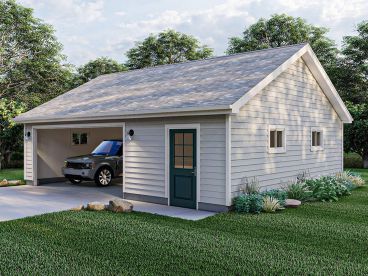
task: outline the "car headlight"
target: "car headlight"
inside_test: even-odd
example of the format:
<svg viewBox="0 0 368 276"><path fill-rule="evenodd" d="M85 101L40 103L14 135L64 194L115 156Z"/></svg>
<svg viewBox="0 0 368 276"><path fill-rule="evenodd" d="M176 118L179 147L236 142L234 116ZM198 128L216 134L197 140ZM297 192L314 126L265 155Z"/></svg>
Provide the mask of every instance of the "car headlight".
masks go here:
<svg viewBox="0 0 368 276"><path fill-rule="evenodd" d="M68 162L66 161L64 161L64 167L67 168L68 166Z"/></svg>
<svg viewBox="0 0 368 276"><path fill-rule="evenodd" d="M93 163L85 163L83 167L85 169L92 169L93 165Z"/></svg>

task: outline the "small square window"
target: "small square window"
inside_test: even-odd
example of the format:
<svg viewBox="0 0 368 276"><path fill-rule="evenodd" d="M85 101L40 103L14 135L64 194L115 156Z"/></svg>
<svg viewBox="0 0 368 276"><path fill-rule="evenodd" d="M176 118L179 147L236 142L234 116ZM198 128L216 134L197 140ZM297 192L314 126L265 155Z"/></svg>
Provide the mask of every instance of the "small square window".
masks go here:
<svg viewBox="0 0 368 276"><path fill-rule="evenodd" d="M72 144L75 145L80 145L87 144L88 142L88 134L86 133L72 133Z"/></svg>
<svg viewBox="0 0 368 276"><path fill-rule="evenodd" d="M311 132L311 150L314 151L323 150L323 134L322 130L318 129L312 129Z"/></svg>
<svg viewBox="0 0 368 276"><path fill-rule="evenodd" d="M272 153L281 153L286 151L286 143L285 137L286 139L285 132L285 127L281 126L270 126L269 129L269 152Z"/></svg>

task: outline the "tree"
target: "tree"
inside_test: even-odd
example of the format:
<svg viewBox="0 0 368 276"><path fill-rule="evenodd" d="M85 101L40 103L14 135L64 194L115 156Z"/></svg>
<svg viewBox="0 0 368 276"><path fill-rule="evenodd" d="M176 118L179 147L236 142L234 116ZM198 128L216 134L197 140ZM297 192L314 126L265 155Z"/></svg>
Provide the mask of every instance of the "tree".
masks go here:
<svg viewBox="0 0 368 276"><path fill-rule="evenodd" d="M62 46L55 38L53 28L49 25L34 17L32 9L26 8L17 4L12 0L0 1L0 98L4 97L10 99L24 102L30 108L38 105L64 92L68 87L72 74L67 66L60 64L66 58L61 54Z"/></svg>
<svg viewBox="0 0 368 276"><path fill-rule="evenodd" d="M354 119L353 123L345 125L344 134L344 145L345 151L349 152L353 152L357 153L362 156L364 164L364 168L368 168L368 134L367 136L368 130L368 103L355 104L348 102L347 106L350 112Z"/></svg>
<svg viewBox="0 0 368 276"><path fill-rule="evenodd" d="M86 64L78 68L73 85L78 86L95 78L101 75L106 74L120 72L128 70L123 64L120 64L116 61L112 59L105 57L101 57L94 60L90 61Z"/></svg>
<svg viewBox="0 0 368 276"><path fill-rule="evenodd" d="M13 118L21 113L25 110L24 105L18 102L2 98L0 101L0 169L7 166L13 153L22 148L22 144L23 140L18 138L23 129L21 125L17 125L13 122L12 118Z"/></svg>
<svg viewBox="0 0 368 276"><path fill-rule="evenodd" d="M195 37L172 30L168 30L162 32L157 35L152 34L141 42L136 43L135 47L129 50L126 54L128 58L127 65L130 69L136 69L165 64L170 64L193 60L203 59L212 56L213 50L205 45L200 45L200 42Z"/></svg>
<svg viewBox="0 0 368 276"><path fill-rule="evenodd" d="M354 103L368 103L368 21L364 21L357 26L357 35L353 36L347 36L343 38L342 53L343 55L339 62L338 70L336 72L336 80L335 84L339 91L342 97L346 101L350 101Z"/></svg>
<svg viewBox="0 0 368 276"><path fill-rule="evenodd" d="M338 51L333 40L326 37L328 29L311 25L309 24L303 19L299 17L294 18L285 14L274 14L269 20L262 18L245 30L242 37L234 37L230 38L227 53L231 54L244 52L262 49L278 47L306 42L309 42L322 64L328 69L329 69L335 65Z"/></svg>

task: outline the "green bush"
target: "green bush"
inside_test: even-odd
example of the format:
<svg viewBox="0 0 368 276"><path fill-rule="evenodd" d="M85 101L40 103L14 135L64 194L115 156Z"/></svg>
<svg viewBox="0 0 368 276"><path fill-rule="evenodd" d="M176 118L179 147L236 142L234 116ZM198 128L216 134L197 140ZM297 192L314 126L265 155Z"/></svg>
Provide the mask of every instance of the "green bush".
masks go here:
<svg viewBox="0 0 368 276"><path fill-rule="evenodd" d="M310 199L311 199L313 193L309 189L305 184L305 182L302 182L294 181L290 183L286 186L287 198L300 200L301 201L307 201Z"/></svg>
<svg viewBox="0 0 368 276"><path fill-rule="evenodd" d="M243 194L235 198L234 199L233 204L234 202L235 211L241 213L259 213L262 211L263 207L263 197L259 194L254 193L252 194Z"/></svg>
<svg viewBox="0 0 368 276"><path fill-rule="evenodd" d="M362 158L359 154L355 153L344 153L344 167L347 168L363 168L363 160Z"/></svg>
<svg viewBox="0 0 368 276"><path fill-rule="evenodd" d="M278 200L280 205L283 206L285 206L285 201L288 197L287 193L285 190L277 189L272 189L272 190L261 192L263 193L260 193L262 197L267 197L267 196Z"/></svg>
<svg viewBox="0 0 368 276"><path fill-rule="evenodd" d="M339 197L350 194L350 191L348 187L334 176L324 176L317 179L307 179L305 182L306 187L312 192L312 199L319 201L337 201Z"/></svg>

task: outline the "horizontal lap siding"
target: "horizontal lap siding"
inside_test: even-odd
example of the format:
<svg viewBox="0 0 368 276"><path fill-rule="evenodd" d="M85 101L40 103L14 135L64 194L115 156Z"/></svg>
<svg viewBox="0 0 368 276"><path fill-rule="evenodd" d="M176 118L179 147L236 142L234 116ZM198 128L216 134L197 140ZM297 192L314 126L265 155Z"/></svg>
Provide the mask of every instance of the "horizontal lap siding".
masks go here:
<svg viewBox="0 0 368 276"><path fill-rule="evenodd" d="M218 204L225 204L225 116L203 116L198 117L169 118L142 120L130 120L126 121L126 128L128 132L132 128L135 133L132 141L127 142L126 146L125 179L125 192L152 196L165 197L165 124L200 124L200 163L200 202Z"/></svg>
<svg viewBox="0 0 368 276"><path fill-rule="evenodd" d="M308 170L314 176L333 173L342 170L342 138L341 121L307 67L304 62L300 59L271 83L241 109L240 113L232 117L231 124L231 142L232 150L231 159L232 197L236 196L242 184L242 177L257 177L262 188L266 189L286 185L288 181L294 179L298 173ZM269 125L282 125L286 127L286 153L274 154L268 153L268 131ZM324 151L311 152L311 142L310 133L312 127L323 128Z"/></svg>
<svg viewBox="0 0 368 276"><path fill-rule="evenodd" d="M31 139L27 140L24 141L24 179L27 180L33 180L33 170L32 166L33 162L33 155L32 151L33 147L32 142L33 136ZM29 132L28 131L32 132L32 128L31 127L26 125L25 128L25 133Z"/></svg>

